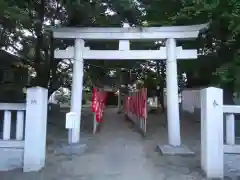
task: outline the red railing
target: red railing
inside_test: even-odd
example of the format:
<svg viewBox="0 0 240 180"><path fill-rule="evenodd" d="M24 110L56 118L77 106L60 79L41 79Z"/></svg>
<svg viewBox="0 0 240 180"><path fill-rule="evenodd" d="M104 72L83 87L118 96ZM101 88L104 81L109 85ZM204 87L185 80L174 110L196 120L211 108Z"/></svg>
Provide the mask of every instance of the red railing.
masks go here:
<svg viewBox="0 0 240 180"><path fill-rule="evenodd" d="M135 123L139 125L141 130L143 130L143 132L146 132L146 128L147 112L147 89L145 88L140 89L132 92L131 91L129 95L125 96L124 103L125 114L127 115L129 119L130 119Z"/></svg>

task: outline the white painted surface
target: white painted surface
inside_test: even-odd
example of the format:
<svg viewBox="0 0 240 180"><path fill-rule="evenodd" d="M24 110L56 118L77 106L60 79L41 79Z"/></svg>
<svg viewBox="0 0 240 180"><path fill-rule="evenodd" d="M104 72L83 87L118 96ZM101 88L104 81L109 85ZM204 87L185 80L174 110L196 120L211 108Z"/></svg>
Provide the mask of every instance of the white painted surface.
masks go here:
<svg viewBox="0 0 240 180"><path fill-rule="evenodd" d="M80 130L81 112L82 100L83 80L84 64L82 54L82 52L84 48L84 41L81 39L76 39L75 42L74 58L73 69L73 78L72 87L71 106L71 112L75 112L77 121L76 122L76 127L73 129L69 131L69 136L71 136L72 137L68 139L72 142L68 142L71 143L78 143L80 139Z"/></svg>
<svg viewBox="0 0 240 180"><path fill-rule="evenodd" d="M23 140L24 134L24 112L22 111L18 111L17 113L17 117L16 132L16 140Z"/></svg>
<svg viewBox="0 0 240 180"><path fill-rule="evenodd" d="M77 128L76 124L77 126L76 120L77 122L77 114L74 112L70 112L66 114L66 122L65 127L66 129L70 129Z"/></svg>
<svg viewBox="0 0 240 180"><path fill-rule="evenodd" d="M234 145L235 143L235 121L234 114L230 113L231 114L226 114L226 144L229 145Z"/></svg>
<svg viewBox="0 0 240 180"><path fill-rule="evenodd" d="M201 107L200 89L186 89L182 91L182 108L183 110L188 112L193 113L195 109L196 108L200 109Z"/></svg>
<svg viewBox="0 0 240 180"><path fill-rule="evenodd" d="M236 113L240 113L240 106L236 105L224 105L223 108L223 112L226 113L234 113L232 114Z"/></svg>
<svg viewBox="0 0 240 180"><path fill-rule="evenodd" d="M167 58L166 47L161 47L160 50L134 50L126 49L130 46L126 44L130 42L127 40L120 40L119 43L119 50L90 50L84 49L82 53L83 59L88 59L92 60L92 59L96 60L100 60L104 59L105 60L120 60L118 59L125 60L137 60L135 59L143 60L147 59L158 60L164 60ZM181 46L177 47L176 54L177 59L196 59L197 57L197 50L193 49L194 50L183 50ZM55 50L55 58L63 58L70 59L74 58L74 54L71 46L65 50Z"/></svg>
<svg viewBox="0 0 240 180"><path fill-rule="evenodd" d="M224 174L224 168L223 155L224 155L223 136L223 93L222 89L212 87L201 90L201 166L203 170L206 174L207 178L223 178Z"/></svg>
<svg viewBox="0 0 240 180"><path fill-rule="evenodd" d="M130 41L128 40L120 40L119 43L119 52L120 52L124 54L124 52L129 52L130 48ZM122 107L121 102L121 92L119 88L118 93L118 111L122 110L121 109L121 105ZM125 23L124 28L128 28L128 24L127 26ZM112 56L108 56L112 58L116 56L114 55ZM97 57L96 55L94 58Z"/></svg>
<svg viewBox="0 0 240 180"><path fill-rule="evenodd" d="M169 144L173 146L177 146L181 145L180 128L179 108L178 97L178 92L177 71L176 50L176 40L174 39L168 39L167 42L167 52L166 73L166 77L167 97L167 106L168 106L167 110L168 128L168 132Z"/></svg>
<svg viewBox="0 0 240 180"><path fill-rule="evenodd" d="M4 141L6 140L0 140L0 147L3 148L19 148L23 149L24 147L24 141L22 140L23 141L13 140Z"/></svg>
<svg viewBox="0 0 240 180"><path fill-rule="evenodd" d="M239 154L240 152L240 145L239 145L233 144L235 145L224 145L224 153L229 154Z"/></svg>
<svg viewBox="0 0 240 180"><path fill-rule="evenodd" d="M24 149L22 148L0 148L0 160L1 158L0 165L0 171L8 171L16 169L22 168L23 164L23 153Z"/></svg>
<svg viewBox="0 0 240 180"><path fill-rule="evenodd" d="M4 110L3 129L3 138L0 142L0 160L1 158L0 165L0 171L5 171L12 170L18 168L22 168L23 166L23 151L24 147L23 134L23 130L24 124L19 124L19 119L21 118L22 121L24 121L24 116L20 117L19 114L19 112L23 113L25 112L22 111L26 109L26 105L22 103L0 103L0 110ZM11 133L13 133L11 127L12 119L11 112L13 110L17 110L17 117L16 134L16 138L12 139L11 138ZM22 134L21 132L22 129Z"/></svg>
<svg viewBox="0 0 240 180"><path fill-rule="evenodd" d="M21 111L26 110L26 104L24 103L0 103L0 110L16 110L19 111L17 110Z"/></svg>
<svg viewBox="0 0 240 180"><path fill-rule="evenodd" d="M141 39L151 39L158 40L162 39L171 38L182 39L197 38L200 30L207 27L207 24L200 24L202 25L182 26L160 27L135 28L71 28L67 27L63 28L58 28L52 29L54 38L70 38L91 39L102 39L107 40L114 39L118 40Z"/></svg>
<svg viewBox="0 0 240 180"><path fill-rule="evenodd" d="M11 111L4 111L4 116L3 131L3 140L10 140L11 136L10 138L11 132Z"/></svg>
<svg viewBox="0 0 240 180"><path fill-rule="evenodd" d="M27 95L26 118L25 135L24 152L24 157L23 170L24 172L37 171L41 170L44 166L45 165L46 145L46 138L47 116L47 109L48 93L47 89L46 89L39 87L33 87L35 88L31 88L27 89Z"/></svg>

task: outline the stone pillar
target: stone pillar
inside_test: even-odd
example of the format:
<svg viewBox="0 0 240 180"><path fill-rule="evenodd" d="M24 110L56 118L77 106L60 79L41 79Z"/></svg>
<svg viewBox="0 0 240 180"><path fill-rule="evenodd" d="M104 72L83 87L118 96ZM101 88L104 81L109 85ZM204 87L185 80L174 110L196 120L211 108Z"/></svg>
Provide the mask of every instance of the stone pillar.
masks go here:
<svg viewBox="0 0 240 180"><path fill-rule="evenodd" d="M233 113L228 113L230 114L226 114L226 144L229 145L235 145L235 118Z"/></svg>
<svg viewBox="0 0 240 180"><path fill-rule="evenodd" d="M224 156L223 133L223 93L222 89L212 87L201 90L201 166L207 177L208 178L216 178L222 179L224 175Z"/></svg>
<svg viewBox="0 0 240 180"><path fill-rule="evenodd" d="M80 137L81 114L82 100L83 83L84 69L84 65L82 52L84 48L84 40L80 39L76 39L75 42L74 56L73 69L72 91L71 100L71 112L75 112L77 115L76 119L77 119L76 126L77 127L69 131L69 143L79 143Z"/></svg>
<svg viewBox="0 0 240 180"><path fill-rule="evenodd" d="M23 172L37 171L41 170L45 165L46 143L46 139L47 117L47 111L48 97L48 93L47 89L39 87L35 87L33 88L29 88L27 91L26 117L25 126L25 130L24 153Z"/></svg>
<svg viewBox="0 0 240 180"><path fill-rule="evenodd" d="M194 152L189 149L188 147L181 144L180 127L179 103L178 87L177 66L176 40L171 38L167 39L166 48L167 59L166 62L166 85L167 91L166 95L167 111L167 115L168 137L168 144L166 145L160 145L158 146L160 150L163 155L194 155Z"/></svg>
<svg viewBox="0 0 240 180"><path fill-rule="evenodd" d="M120 40L119 43L119 50L122 51L126 51L130 50L130 44L129 40ZM121 89L120 91L121 87L122 84L120 84L119 88L118 99L118 112L122 111L121 110L122 105L121 102ZM125 25L124 28L126 28L129 26ZM121 83L121 81L119 82Z"/></svg>
<svg viewBox="0 0 240 180"><path fill-rule="evenodd" d="M176 40L174 39L168 39L167 42L166 47L167 51L166 72L166 77L167 97L167 109L168 127L168 131L169 145L176 146L180 146L181 144L180 129L179 106L178 85L177 71L176 50Z"/></svg>

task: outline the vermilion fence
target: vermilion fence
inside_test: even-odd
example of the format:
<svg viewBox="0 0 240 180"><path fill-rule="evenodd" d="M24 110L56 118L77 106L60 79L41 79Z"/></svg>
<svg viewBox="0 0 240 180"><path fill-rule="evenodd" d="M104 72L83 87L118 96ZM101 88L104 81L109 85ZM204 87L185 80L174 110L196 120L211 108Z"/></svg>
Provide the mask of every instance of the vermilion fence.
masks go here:
<svg viewBox="0 0 240 180"><path fill-rule="evenodd" d="M136 124L143 134L145 134L147 130L147 89L145 88L141 88L143 89L135 90L129 93L129 95L125 96L124 103L125 115Z"/></svg>
<svg viewBox="0 0 240 180"><path fill-rule="evenodd" d="M92 112L94 113L93 126L93 133L96 133L96 130L99 123L103 122L103 113L106 103L106 101L107 93L103 91L99 90L95 88L93 89L92 102Z"/></svg>

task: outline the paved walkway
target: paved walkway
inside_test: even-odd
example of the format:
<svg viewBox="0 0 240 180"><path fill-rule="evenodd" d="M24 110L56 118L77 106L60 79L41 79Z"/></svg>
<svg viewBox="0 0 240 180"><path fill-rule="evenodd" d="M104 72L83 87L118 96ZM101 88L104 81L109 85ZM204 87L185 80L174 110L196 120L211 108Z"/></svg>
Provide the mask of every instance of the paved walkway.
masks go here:
<svg viewBox="0 0 240 180"><path fill-rule="evenodd" d="M35 173L23 173L19 170L8 172L0 172L0 179L3 180L53 180L132 180L136 179L141 180L163 180L167 179L180 180L197 180L204 179L201 173L200 166L199 153L200 147L199 132L199 123L191 123L188 125L183 121L182 126L183 142L196 152L196 156L192 157L161 156L156 150L157 143L166 143L166 129L164 119L160 114L159 117L150 114L149 127L147 137L144 138L135 131L130 123L124 120L123 115L118 115L115 108L108 108L105 114L105 121L100 133L96 134L95 136L91 135L91 116L85 115L83 125L84 129L82 137L83 141L88 144L88 150L80 156L67 157L63 155L56 155L53 150L57 147L57 139L66 140L66 133L59 133L64 131L63 127L51 127L51 135L48 136L48 153L46 162L46 166L41 172ZM236 156L230 160L236 160ZM227 172L230 172L228 167ZM240 172L236 169L235 172Z"/></svg>

